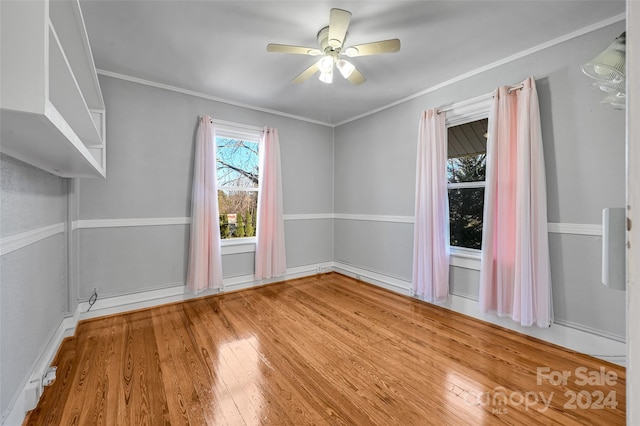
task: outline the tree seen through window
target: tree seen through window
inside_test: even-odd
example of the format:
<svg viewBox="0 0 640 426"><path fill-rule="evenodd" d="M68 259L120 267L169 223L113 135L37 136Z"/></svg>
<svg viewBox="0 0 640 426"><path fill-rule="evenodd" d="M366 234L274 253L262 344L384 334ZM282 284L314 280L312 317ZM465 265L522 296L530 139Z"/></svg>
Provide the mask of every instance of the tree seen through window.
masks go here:
<svg viewBox="0 0 640 426"><path fill-rule="evenodd" d="M257 203L259 183L259 157L257 141L250 141L231 138L216 137L217 150L216 157L218 196L218 202L220 218L220 234L222 239L250 237L255 237L256 227Z"/></svg>

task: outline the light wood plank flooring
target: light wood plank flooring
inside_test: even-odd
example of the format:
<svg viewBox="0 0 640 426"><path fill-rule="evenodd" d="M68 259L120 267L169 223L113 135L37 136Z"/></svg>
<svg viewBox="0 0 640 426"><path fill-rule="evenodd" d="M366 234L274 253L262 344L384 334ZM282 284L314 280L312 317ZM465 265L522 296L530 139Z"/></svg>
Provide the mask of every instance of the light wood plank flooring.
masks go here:
<svg viewBox="0 0 640 426"><path fill-rule="evenodd" d="M519 425L616 425L625 423L625 369L620 367L333 273L81 322L75 336L64 340L53 364L58 366L57 381L46 389L37 408L24 420L27 425L326 425L466 425L500 424Z"/></svg>

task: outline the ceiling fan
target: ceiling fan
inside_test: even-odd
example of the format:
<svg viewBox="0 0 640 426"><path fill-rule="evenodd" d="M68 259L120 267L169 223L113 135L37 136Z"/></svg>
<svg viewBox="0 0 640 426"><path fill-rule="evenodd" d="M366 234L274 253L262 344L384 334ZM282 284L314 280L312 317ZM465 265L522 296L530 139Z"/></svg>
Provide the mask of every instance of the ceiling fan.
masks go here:
<svg viewBox="0 0 640 426"><path fill-rule="evenodd" d="M347 34L348 27L351 19L351 13L345 10L334 8L330 12L330 22L328 26L323 28L318 32L317 37L320 48L315 48L271 43L267 45L267 52L288 53L323 57L293 79L293 83L302 83L320 70L320 81L327 83L332 83L334 65L345 79L355 86L364 83L366 79L343 55L349 58L400 51L400 39L393 39L345 47L344 44Z"/></svg>

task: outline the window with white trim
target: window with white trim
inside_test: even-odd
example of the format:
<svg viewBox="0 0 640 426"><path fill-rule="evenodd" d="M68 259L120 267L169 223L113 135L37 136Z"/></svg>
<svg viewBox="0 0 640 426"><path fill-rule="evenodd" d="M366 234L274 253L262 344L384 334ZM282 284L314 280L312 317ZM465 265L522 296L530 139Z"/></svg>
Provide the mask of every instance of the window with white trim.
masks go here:
<svg viewBox="0 0 640 426"><path fill-rule="evenodd" d="M480 250L482 243L482 219L483 215L486 161L486 148L488 119L487 118L449 127L448 132L448 149L447 172L450 226L450 246L455 247Z"/></svg>
<svg viewBox="0 0 640 426"><path fill-rule="evenodd" d="M218 189L218 203L220 218L220 235L222 240L241 239L248 241L247 239L255 239L256 230L257 203L259 188L259 141L262 134L259 130L239 125L225 124L216 123L215 129L217 185Z"/></svg>
<svg viewBox="0 0 640 426"><path fill-rule="evenodd" d="M466 258L479 259L482 242L482 218L484 206L484 196L486 161L486 147L488 136L488 120L492 98L491 93L440 108L446 115L448 146L447 172L450 222L450 243L452 255ZM467 263L458 266L471 267ZM480 265L475 265L471 269L478 269ZM453 265L458 260L452 260Z"/></svg>

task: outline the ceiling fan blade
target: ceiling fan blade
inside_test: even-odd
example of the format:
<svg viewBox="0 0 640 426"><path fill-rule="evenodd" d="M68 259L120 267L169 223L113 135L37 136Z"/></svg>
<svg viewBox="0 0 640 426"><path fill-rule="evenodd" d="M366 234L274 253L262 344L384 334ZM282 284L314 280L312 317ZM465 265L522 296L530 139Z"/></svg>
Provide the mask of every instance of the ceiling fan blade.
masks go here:
<svg viewBox="0 0 640 426"><path fill-rule="evenodd" d="M305 81L315 74L318 70L318 68L317 63L315 63L305 70L292 80L293 83L300 83Z"/></svg>
<svg viewBox="0 0 640 426"><path fill-rule="evenodd" d="M365 82L366 78L356 69L354 69L351 73L347 79L352 85L359 85Z"/></svg>
<svg viewBox="0 0 640 426"><path fill-rule="evenodd" d="M284 53L299 54L315 56L322 53L319 49L315 48L308 47L287 45L281 44L274 44L272 43L267 45L267 52Z"/></svg>
<svg viewBox="0 0 640 426"><path fill-rule="evenodd" d="M378 41L349 47L344 50L344 52L347 56L352 57L372 55L387 53L398 52L400 49L400 39L389 39L391 40Z"/></svg>
<svg viewBox="0 0 640 426"><path fill-rule="evenodd" d="M347 32L351 17L351 13L345 10L334 8L332 8L330 12L330 18L328 40L328 45L335 49L342 46Z"/></svg>

